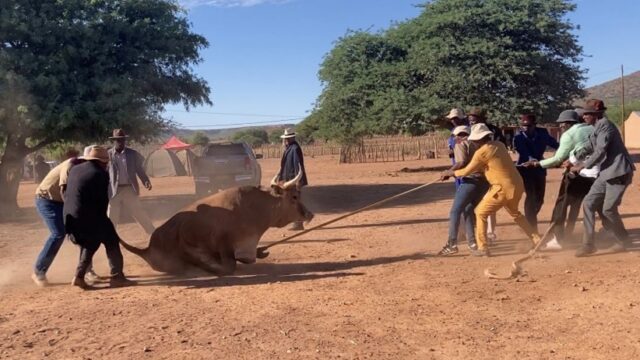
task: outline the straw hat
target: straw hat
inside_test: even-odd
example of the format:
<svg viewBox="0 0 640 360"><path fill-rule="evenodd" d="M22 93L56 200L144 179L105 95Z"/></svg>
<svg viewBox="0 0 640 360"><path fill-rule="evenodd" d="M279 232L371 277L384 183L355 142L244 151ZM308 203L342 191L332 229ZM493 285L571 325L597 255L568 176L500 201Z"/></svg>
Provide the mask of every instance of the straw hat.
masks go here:
<svg viewBox="0 0 640 360"><path fill-rule="evenodd" d="M456 126L458 127L454 128L453 133L454 136L458 136L460 133L464 133L469 134L470 132L470 130L468 126Z"/></svg>
<svg viewBox="0 0 640 360"><path fill-rule="evenodd" d="M493 132L488 128L486 124L476 124L471 127L471 131L470 135L468 139L473 141L482 139L489 135L493 135Z"/></svg>
<svg viewBox="0 0 640 360"><path fill-rule="evenodd" d="M466 117L464 112L462 109L456 108L452 108L449 113L446 117L449 119L457 118L462 119Z"/></svg>
<svg viewBox="0 0 640 360"><path fill-rule="evenodd" d="M100 146L95 146L90 149L89 154L82 157L86 160L97 160L106 163L110 162L109 161L109 157L107 149L104 148Z"/></svg>
<svg viewBox="0 0 640 360"><path fill-rule="evenodd" d="M283 135L280 136L280 138L285 139L291 138L295 138L296 136L296 134L294 130L289 128L286 128L284 131Z"/></svg>
<svg viewBox="0 0 640 360"><path fill-rule="evenodd" d="M93 144L93 145L86 146L83 151L83 155L78 157L78 159L86 159L86 155L87 157L90 153L92 148L96 147L98 145Z"/></svg>

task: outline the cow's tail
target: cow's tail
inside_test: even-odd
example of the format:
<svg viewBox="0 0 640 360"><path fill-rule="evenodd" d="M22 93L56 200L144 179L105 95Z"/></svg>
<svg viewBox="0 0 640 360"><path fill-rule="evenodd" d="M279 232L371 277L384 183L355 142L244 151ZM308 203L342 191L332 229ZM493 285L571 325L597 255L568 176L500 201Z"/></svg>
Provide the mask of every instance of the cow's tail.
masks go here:
<svg viewBox="0 0 640 360"><path fill-rule="evenodd" d="M146 261L148 261L148 258L149 248L141 249L131 245L127 243L121 238L119 238L119 241L122 246L127 250L132 253L139 256L145 260Z"/></svg>

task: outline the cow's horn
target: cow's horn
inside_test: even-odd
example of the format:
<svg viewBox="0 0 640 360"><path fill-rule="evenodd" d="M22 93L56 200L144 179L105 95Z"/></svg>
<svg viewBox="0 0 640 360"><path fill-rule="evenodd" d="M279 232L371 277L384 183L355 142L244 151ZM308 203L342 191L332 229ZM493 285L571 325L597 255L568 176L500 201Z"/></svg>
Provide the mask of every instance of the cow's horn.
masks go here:
<svg viewBox="0 0 640 360"><path fill-rule="evenodd" d="M283 186L284 189L287 189L295 185L296 187L302 178L303 174L302 168L300 165L298 173L295 178L291 180L286 182Z"/></svg>
<svg viewBox="0 0 640 360"><path fill-rule="evenodd" d="M271 181L271 186L276 186L278 185L279 175L280 174L276 174L272 180Z"/></svg>

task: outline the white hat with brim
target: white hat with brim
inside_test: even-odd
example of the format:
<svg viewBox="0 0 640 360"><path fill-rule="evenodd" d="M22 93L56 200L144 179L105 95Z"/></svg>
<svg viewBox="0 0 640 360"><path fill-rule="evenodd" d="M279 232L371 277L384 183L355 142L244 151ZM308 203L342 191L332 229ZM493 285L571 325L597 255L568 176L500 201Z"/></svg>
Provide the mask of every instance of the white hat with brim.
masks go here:
<svg viewBox="0 0 640 360"><path fill-rule="evenodd" d="M463 110L458 108L452 108L447 116L447 119L451 119L456 118L462 119L465 118L465 115Z"/></svg>
<svg viewBox="0 0 640 360"><path fill-rule="evenodd" d="M469 134L470 132L470 130L468 126L461 125L463 126L459 126L455 127L452 133L453 133L453 135L457 136L462 133Z"/></svg>
<svg viewBox="0 0 640 360"><path fill-rule="evenodd" d="M291 129L287 129L289 128L285 129L283 135L280 136L281 139L295 138L296 136L296 132Z"/></svg>
<svg viewBox="0 0 640 360"><path fill-rule="evenodd" d="M493 132L485 125L487 124L476 124L472 126L470 135L468 138L469 140L474 141L480 140L484 138L489 135L493 135Z"/></svg>

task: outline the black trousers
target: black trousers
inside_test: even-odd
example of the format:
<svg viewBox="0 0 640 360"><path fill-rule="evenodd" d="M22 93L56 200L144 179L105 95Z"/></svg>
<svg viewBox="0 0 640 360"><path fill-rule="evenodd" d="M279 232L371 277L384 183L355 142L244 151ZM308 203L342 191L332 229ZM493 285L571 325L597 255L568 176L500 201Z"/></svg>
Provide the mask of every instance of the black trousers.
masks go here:
<svg viewBox="0 0 640 360"><path fill-rule="evenodd" d="M552 231L560 243L564 240L566 235L570 235L575 227L575 223L580 212L582 202L592 185L595 179L574 175L570 176L566 173L562 179L561 184L552 215L551 221L555 224Z"/></svg>
<svg viewBox="0 0 640 360"><path fill-rule="evenodd" d="M110 235L87 234L85 233L75 232L69 235L74 238L73 241L81 247L79 262L76 271L76 277L83 278L92 264L92 260L94 255L102 243L105 247L110 267L110 272L112 276L123 274L123 256L119 244L119 240L117 236Z"/></svg>
<svg viewBox="0 0 640 360"><path fill-rule="evenodd" d="M546 187L546 173L535 168L530 169L528 168L518 168L523 180L526 194L524 210L526 219L537 232L537 224L538 226L537 216L543 205Z"/></svg>
<svg viewBox="0 0 640 360"><path fill-rule="evenodd" d="M559 242L562 242L572 234L581 209L583 200L590 190L595 181L595 178L588 178L576 175L570 175L564 174L558 196L553 210L551 222L556 222L552 231ZM596 210L602 222L603 229L611 229L611 226L601 210Z"/></svg>

